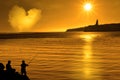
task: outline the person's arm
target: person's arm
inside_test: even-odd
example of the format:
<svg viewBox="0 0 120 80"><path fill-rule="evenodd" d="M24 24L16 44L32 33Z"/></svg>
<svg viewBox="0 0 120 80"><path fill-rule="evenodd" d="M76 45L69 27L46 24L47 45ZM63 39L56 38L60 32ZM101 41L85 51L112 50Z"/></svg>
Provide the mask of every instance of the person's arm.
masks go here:
<svg viewBox="0 0 120 80"><path fill-rule="evenodd" d="M29 66L27 63L26 66Z"/></svg>

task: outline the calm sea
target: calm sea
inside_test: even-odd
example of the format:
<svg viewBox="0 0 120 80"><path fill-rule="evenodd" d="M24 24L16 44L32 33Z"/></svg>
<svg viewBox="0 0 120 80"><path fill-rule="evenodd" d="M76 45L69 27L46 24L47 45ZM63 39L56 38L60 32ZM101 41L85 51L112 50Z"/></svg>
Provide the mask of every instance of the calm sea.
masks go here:
<svg viewBox="0 0 120 80"><path fill-rule="evenodd" d="M56 32L53 37L49 37L49 35L44 38L35 38L15 39L0 39L0 62L1 62L5 65L9 59L10 60L12 61L12 67L16 69L19 73L20 71L20 65L22 60L25 60L29 65L27 68L27 73L30 79L33 80L120 80L120 32L113 32L95 33L91 33L85 32L87 33L82 32L78 33L59 33L59 38Z"/></svg>

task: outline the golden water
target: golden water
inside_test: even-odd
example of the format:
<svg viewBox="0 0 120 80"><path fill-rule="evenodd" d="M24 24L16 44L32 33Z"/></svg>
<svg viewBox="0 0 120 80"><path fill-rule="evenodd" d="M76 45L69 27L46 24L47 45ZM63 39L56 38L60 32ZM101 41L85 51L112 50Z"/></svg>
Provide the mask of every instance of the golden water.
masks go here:
<svg viewBox="0 0 120 80"><path fill-rule="evenodd" d="M1 62L5 65L9 59L10 60L12 61L12 67L16 69L19 73L20 71L20 65L22 60L25 60L29 65L27 68L27 73L30 79L33 80L120 80L120 33L73 33L75 34L71 36L73 37L65 38L38 38L18 39L1 39L0 42L0 62Z"/></svg>

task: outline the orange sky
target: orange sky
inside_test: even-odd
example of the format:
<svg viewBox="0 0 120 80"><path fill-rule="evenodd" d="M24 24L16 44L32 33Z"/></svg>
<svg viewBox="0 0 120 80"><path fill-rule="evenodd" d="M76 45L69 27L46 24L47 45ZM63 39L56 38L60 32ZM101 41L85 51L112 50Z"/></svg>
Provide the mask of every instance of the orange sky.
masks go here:
<svg viewBox="0 0 120 80"><path fill-rule="evenodd" d="M12 27L11 22L9 17L12 16L13 21L17 21L19 19L15 20L13 19L17 17L16 16L17 14L13 8L16 5L25 11L26 15L28 15L27 11L35 9L38 10L39 14L39 17L38 14L35 14L36 17L30 18L31 19L37 19L31 27L30 25L30 29L26 30L27 29L26 27L24 31L46 32L59 31L65 31L66 29L79 27L88 25L93 24L95 24L96 19L99 19L99 23L101 24L112 23L119 23L120 21L119 15L120 13L120 9L119 4L120 6L120 0L89 0L89 1L93 3L93 10L88 13L83 10L83 3L88 0L10 0L6 1L0 0L0 5L3 7L0 7L1 12L0 13L0 31L3 32L11 32L16 31L17 28L22 26L22 27L26 26L28 27L27 23L23 26L21 23L18 27L19 22L15 22L13 23L18 23ZM21 14L23 13L18 11L18 15L20 12ZM11 14L10 16L10 12L12 12ZM17 27L16 29L14 28ZM12 11L13 9L13 13ZM30 15L32 15L31 13ZM21 20L23 20L22 18Z"/></svg>

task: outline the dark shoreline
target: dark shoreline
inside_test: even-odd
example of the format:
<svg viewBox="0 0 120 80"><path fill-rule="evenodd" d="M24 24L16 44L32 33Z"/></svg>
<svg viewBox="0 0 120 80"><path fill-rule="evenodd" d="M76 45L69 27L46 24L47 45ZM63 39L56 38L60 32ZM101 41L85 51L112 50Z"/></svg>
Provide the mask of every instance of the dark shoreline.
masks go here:
<svg viewBox="0 0 120 80"><path fill-rule="evenodd" d="M84 34L82 33L86 33L86 32L78 31L71 31L69 32L30 32L26 33L28 32L22 33L0 33L0 39L19 39L32 38L71 38L75 36L73 35L79 35L80 33ZM117 31L113 32L115 31L111 32L113 31L109 31L110 33L115 34L119 34L120 32L120 31L116 32ZM98 32L87 32L88 33L100 33ZM101 33L106 33L108 32L99 32Z"/></svg>
<svg viewBox="0 0 120 80"><path fill-rule="evenodd" d="M66 32L24 32L22 33L0 33L0 39L16 39L29 38L49 38L47 37L53 38L57 37L58 38L62 38L63 36L63 38L67 36L64 34ZM70 34L69 32L68 34ZM71 32L71 34L72 34L72 33Z"/></svg>
<svg viewBox="0 0 120 80"><path fill-rule="evenodd" d="M100 24L99 26L98 20L96 20L96 24L95 25L91 25L83 27L71 29L69 29L65 32L73 32L77 31L90 32L119 32L120 30L120 23L104 24Z"/></svg>

